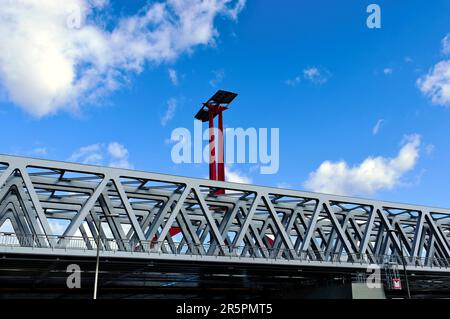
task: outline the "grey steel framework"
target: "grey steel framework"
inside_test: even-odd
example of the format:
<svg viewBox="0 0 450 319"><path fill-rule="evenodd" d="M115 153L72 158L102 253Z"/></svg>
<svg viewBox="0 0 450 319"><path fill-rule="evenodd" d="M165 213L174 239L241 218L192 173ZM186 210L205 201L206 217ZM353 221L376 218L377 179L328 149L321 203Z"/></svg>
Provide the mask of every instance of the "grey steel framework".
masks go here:
<svg viewBox="0 0 450 319"><path fill-rule="evenodd" d="M264 187L220 182L128 170L0 155L0 226L8 220L15 232L0 234L0 253L76 256L96 256L96 234L100 233L101 256L114 258L174 260L204 262L266 264L300 266L339 267L363 269L369 264L401 264L401 249L403 245L408 271L448 272L450 259L450 210ZM99 218L104 215L117 217L106 217L98 230ZM225 195L217 195L217 189L226 189Z"/></svg>

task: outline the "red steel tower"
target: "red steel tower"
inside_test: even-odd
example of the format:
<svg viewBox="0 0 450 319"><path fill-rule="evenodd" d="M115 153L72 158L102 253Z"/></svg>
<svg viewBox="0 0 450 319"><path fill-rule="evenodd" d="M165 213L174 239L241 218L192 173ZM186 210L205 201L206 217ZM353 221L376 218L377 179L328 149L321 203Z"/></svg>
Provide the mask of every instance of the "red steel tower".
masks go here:
<svg viewBox="0 0 450 319"><path fill-rule="evenodd" d="M209 142L210 152L210 180L225 181L224 144L223 113L237 96L238 94L222 90L219 90L216 94L207 101L196 115L195 118L203 122L209 122L209 134L210 138ZM216 138L214 119L218 116L218 135ZM224 194L225 190L218 190L215 194ZM218 151L218 159L216 153L216 139L217 137Z"/></svg>

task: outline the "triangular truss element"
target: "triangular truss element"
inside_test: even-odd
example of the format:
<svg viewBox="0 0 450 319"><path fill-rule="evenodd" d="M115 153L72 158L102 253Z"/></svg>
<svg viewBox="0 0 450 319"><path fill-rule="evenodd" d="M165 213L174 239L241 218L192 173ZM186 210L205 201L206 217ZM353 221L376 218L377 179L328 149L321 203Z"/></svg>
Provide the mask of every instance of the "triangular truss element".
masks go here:
<svg viewBox="0 0 450 319"><path fill-rule="evenodd" d="M117 251L128 253L131 259L137 253L165 255L199 257L245 261L263 260L272 263L294 261L308 263L332 264L353 263L364 264L373 263L383 265L387 262L399 264L404 259L408 267L449 267L450 253L450 210L302 192L149 173L118 169L0 155L0 226L8 222L13 231L9 234L0 233L0 246L2 237L13 236L18 246L39 248L96 250L98 237L101 251Z"/></svg>

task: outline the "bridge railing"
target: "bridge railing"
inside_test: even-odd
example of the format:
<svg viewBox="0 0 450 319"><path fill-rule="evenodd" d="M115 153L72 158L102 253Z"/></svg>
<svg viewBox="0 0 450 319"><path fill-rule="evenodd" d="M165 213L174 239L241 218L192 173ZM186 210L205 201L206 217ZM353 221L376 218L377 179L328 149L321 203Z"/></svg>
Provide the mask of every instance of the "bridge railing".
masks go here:
<svg viewBox="0 0 450 319"><path fill-rule="evenodd" d="M206 244L199 245L183 242L170 242L119 240L102 238L99 250L102 252L106 251L114 253L120 252L167 255L202 256L221 257L242 259L242 258L290 261L309 263L332 264L349 264L402 266L404 261L407 266L438 268L450 268L450 258L429 258L420 256L414 257L406 256L394 255L353 254L316 251L300 252L296 250L268 248L262 248L256 247L252 249L247 246L241 246ZM97 250L97 238L91 238L36 235L23 236L12 233L0 232L0 247L26 247L36 249L52 247L54 249L90 251Z"/></svg>

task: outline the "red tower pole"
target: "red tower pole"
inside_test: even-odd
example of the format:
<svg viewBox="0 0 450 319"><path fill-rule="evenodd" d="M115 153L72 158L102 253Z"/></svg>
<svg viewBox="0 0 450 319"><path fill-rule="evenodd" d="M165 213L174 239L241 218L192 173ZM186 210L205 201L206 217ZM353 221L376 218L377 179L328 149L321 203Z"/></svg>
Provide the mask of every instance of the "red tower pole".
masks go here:
<svg viewBox="0 0 450 319"><path fill-rule="evenodd" d="M209 171L210 180L225 181L225 161L224 138L223 117L223 113L237 96L238 94L222 90L218 90L207 102L203 103L202 107L194 117L202 122L209 122L209 151L210 159L209 163L210 173ZM218 128L219 132L217 138L214 130L215 126L214 120L217 115L219 118ZM217 147L214 143L218 143ZM216 147L219 150L216 152ZM222 189L217 191L222 192Z"/></svg>
<svg viewBox="0 0 450 319"><path fill-rule="evenodd" d="M225 175L224 154L224 139L223 118L223 114L224 108L220 108L219 113L219 125L219 129L218 150L218 180L221 181L225 181Z"/></svg>
<svg viewBox="0 0 450 319"><path fill-rule="evenodd" d="M208 106L209 108L209 130L210 142L209 146L210 150L210 180L217 180L216 162L215 143L214 124L215 108Z"/></svg>
<svg viewBox="0 0 450 319"><path fill-rule="evenodd" d="M227 109L225 108L219 107L219 115L218 113L219 118L219 122L218 126L219 126L218 148L218 181L225 181L225 174L224 153L224 142L223 115L223 111ZM223 189L219 189L216 193L217 195L221 195L225 194L225 190Z"/></svg>

